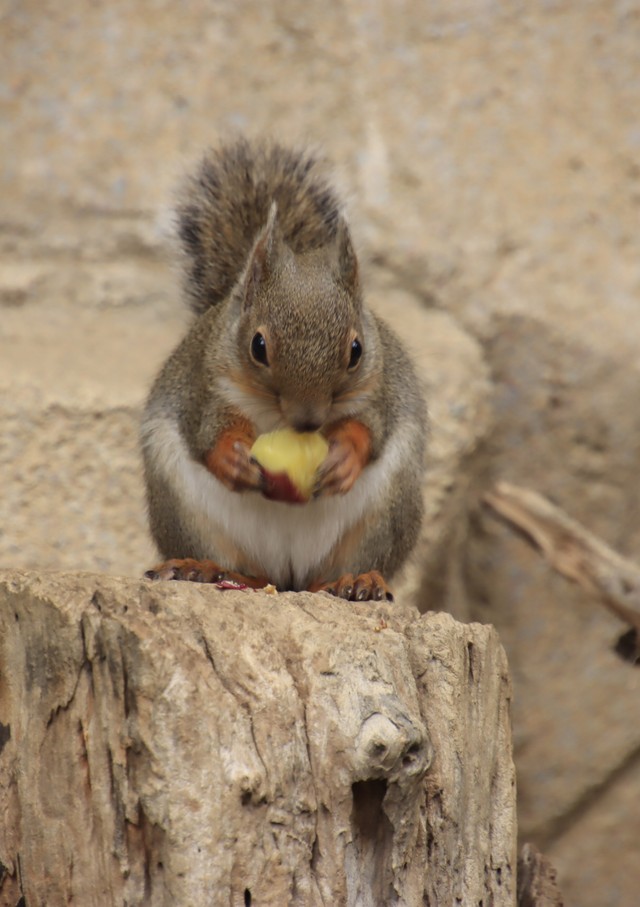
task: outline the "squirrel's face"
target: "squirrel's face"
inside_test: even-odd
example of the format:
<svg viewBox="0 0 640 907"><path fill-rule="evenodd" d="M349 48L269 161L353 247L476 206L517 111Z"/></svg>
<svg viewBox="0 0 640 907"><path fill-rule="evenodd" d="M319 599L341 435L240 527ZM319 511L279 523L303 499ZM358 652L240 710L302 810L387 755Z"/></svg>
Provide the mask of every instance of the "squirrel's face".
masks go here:
<svg viewBox="0 0 640 907"><path fill-rule="evenodd" d="M230 373L226 382L235 403L253 420L261 433L287 425L298 431L315 431L340 418L356 415L374 389L379 371L372 366L379 355L377 333L372 320L362 310L360 296L344 286L321 252L286 258L278 269L253 289L250 301L242 300L235 340L240 368Z"/></svg>

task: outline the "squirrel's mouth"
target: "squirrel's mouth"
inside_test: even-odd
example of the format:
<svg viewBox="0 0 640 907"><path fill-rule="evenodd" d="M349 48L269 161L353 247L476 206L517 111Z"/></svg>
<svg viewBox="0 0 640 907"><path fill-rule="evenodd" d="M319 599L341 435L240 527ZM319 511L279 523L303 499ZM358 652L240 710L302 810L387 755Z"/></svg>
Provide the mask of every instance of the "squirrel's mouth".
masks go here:
<svg viewBox="0 0 640 907"><path fill-rule="evenodd" d="M265 433L288 427L300 432L318 431L339 419L359 416L370 400L375 388L375 381L370 379L335 395L331 401L291 401L270 391L262 386L258 387L248 383L242 375L226 374L218 379L219 391L229 406L239 410L244 416L252 422L259 434Z"/></svg>
<svg viewBox="0 0 640 907"><path fill-rule="evenodd" d="M329 420L332 405L331 400L323 401L298 400L285 397L281 397L279 403L282 414L287 426L300 433L318 432Z"/></svg>

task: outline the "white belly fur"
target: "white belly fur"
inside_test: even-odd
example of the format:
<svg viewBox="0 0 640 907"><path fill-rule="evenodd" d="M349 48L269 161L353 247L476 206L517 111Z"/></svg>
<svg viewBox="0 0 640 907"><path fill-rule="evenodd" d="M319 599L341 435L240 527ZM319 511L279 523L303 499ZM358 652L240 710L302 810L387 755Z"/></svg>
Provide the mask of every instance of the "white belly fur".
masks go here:
<svg viewBox="0 0 640 907"><path fill-rule="evenodd" d="M408 446L403 441L403 431L396 431L380 458L366 468L347 495L322 498L301 506L269 501L254 492L238 493L230 491L203 466L192 459L175 423L166 418L157 418L145 426L145 446L167 483L173 487L191 521L190 531L199 536L204 551L221 531L235 546L246 552L248 561L260 566L260 572L278 587L305 588L341 537L369 510L376 510L376 504L385 496L390 482L401 467ZM215 560L216 552L212 548L210 557Z"/></svg>

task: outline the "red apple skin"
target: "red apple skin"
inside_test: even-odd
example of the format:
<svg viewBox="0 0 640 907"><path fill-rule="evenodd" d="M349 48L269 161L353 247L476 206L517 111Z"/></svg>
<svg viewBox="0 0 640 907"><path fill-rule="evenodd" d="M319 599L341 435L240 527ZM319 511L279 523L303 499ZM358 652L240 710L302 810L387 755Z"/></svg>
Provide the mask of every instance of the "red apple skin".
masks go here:
<svg viewBox="0 0 640 907"><path fill-rule="evenodd" d="M309 499L303 495L285 472L275 473L269 471L261 467L262 472L264 479L264 486L262 490L263 495L270 500L279 501L294 504L305 504Z"/></svg>

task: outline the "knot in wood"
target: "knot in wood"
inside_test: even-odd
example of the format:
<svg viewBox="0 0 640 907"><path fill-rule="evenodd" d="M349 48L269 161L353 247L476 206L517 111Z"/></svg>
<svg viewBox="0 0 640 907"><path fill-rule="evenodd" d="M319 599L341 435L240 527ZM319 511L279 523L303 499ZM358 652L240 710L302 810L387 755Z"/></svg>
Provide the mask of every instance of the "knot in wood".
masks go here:
<svg viewBox="0 0 640 907"><path fill-rule="evenodd" d="M380 713L376 712L368 716L363 722L356 740L354 759L354 769L356 780L376 778L386 778L394 781L402 779L421 779L428 769L432 759L432 749L425 728L415 725L406 715L403 721L399 723Z"/></svg>

